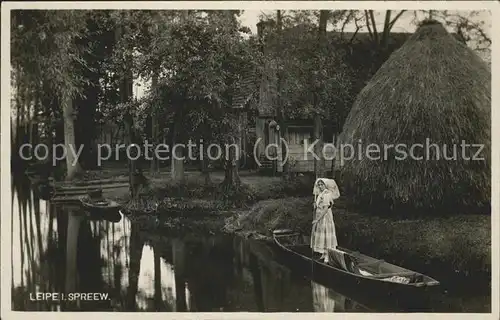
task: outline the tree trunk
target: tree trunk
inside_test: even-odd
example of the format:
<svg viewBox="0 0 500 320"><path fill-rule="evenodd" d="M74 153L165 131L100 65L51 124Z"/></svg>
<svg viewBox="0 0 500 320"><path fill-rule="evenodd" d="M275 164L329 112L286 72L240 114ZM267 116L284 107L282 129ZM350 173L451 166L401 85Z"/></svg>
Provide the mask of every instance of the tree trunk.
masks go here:
<svg viewBox="0 0 500 320"><path fill-rule="evenodd" d="M225 178L223 182L223 184L227 186L228 188L237 189L239 188L241 184L241 180L239 176L238 169L238 163L235 152L234 148L229 148L229 152L227 156L225 172Z"/></svg>
<svg viewBox="0 0 500 320"><path fill-rule="evenodd" d="M155 156L154 149L158 145L159 133L159 125L158 121L157 110L158 106L155 105L153 109L151 118L152 138L153 150L152 155L151 166L150 170L153 175L159 172L159 159ZM151 84L152 91L156 91L158 84L158 71L155 71L152 77L152 86Z"/></svg>
<svg viewBox="0 0 500 320"><path fill-rule="evenodd" d="M282 161L286 161L283 166L283 172L286 179L290 180L292 177L290 170L289 158L290 154L285 154L286 151L287 153L287 144L286 137L288 137L288 126L285 120L281 123L283 124L281 127L283 137L285 141L282 141L281 146L282 157Z"/></svg>
<svg viewBox="0 0 500 320"><path fill-rule="evenodd" d="M391 19L392 14L392 10L386 10L386 13L382 32L380 40L379 34L377 30L377 26L374 15L373 10L364 10L365 22L372 41L375 45L374 47L378 48L387 49L390 32L395 24L406 10L401 10Z"/></svg>
<svg viewBox="0 0 500 320"><path fill-rule="evenodd" d="M62 124L59 120L56 124L55 127L55 137L52 141L52 145L57 144L64 144L65 136L64 125L64 121L63 119Z"/></svg>
<svg viewBox="0 0 500 320"><path fill-rule="evenodd" d="M130 101L133 96L132 51L125 47L125 65L121 75L120 94L121 102L126 103ZM127 147L136 142L136 139L133 128L133 118L131 113L127 110L124 117L125 137ZM137 164L135 159L128 158L129 176L129 187L132 198L137 197L136 182L136 178ZM115 37L119 40L123 35L123 26L117 26ZM127 21L126 16L129 12L122 12L123 21Z"/></svg>
<svg viewBox="0 0 500 320"><path fill-rule="evenodd" d="M71 97L67 94L63 94L62 100L63 106L64 130L64 139L65 147L67 151L66 158L66 180L72 180L75 176L81 169L77 158L75 158L71 149L76 150L75 136L74 115L73 102Z"/></svg>
<svg viewBox="0 0 500 320"><path fill-rule="evenodd" d="M34 114L32 120L31 132L31 136L30 140L32 145L36 146L39 142L39 133L38 116L40 109L40 95L39 90L35 91L34 104Z"/></svg>
<svg viewBox="0 0 500 320"><path fill-rule="evenodd" d="M184 162L183 158L184 152L182 143L180 143L181 139L179 137L180 127L181 123L177 120L181 117L179 112L176 120L173 125L173 134L171 154L172 154L171 161L171 174L172 180L176 183L184 183L185 179L184 170ZM175 149L176 144L180 145Z"/></svg>
<svg viewBox="0 0 500 320"><path fill-rule="evenodd" d="M172 153L171 170L171 175L174 182L183 184L185 180L183 154L184 154L183 150L180 146L173 151L176 151ZM174 139L174 141L174 146L176 143Z"/></svg>
<svg viewBox="0 0 500 320"><path fill-rule="evenodd" d="M132 159L134 156L134 154L129 154L133 157L127 157L129 180L129 187L130 193L132 198L136 198L137 194L136 181L136 174L137 170L136 165L136 160ZM131 115L127 114L124 118L125 136L126 141L125 142L126 145L129 146L134 143L133 128L133 121Z"/></svg>
<svg viewBox="0 0 500 320"><path fill-rule="evenodd" d="M96 147L95 145L95 141L97 134L96 130L97 128L95 118L98 104L99 84L99 80L96 75L92 73L88 73L86 77L90 82L84 89L84 98L77 100L78 116L78 121L76 124L76 141L79 148L83 147L81 156L82 164L86 169L95 169L97 166L97 160L95 152Z"/></svg>
<svg viewBox="0 0 500 320"><path fill-rule="evenodd" d="M314 152L319 159L314 158L314 170L316 178L324 177L325 169L325 160L323 156L323 129L322 118L320 114L315 114L314 119L314 141L318 141L314 148Z"/></svg>
<svg viewBox="0 0 500 320"><path fill-rule="evenodd" d="M201 163L201 167L202 175L204 179L204 182L206 186L211 185L212 183L210 175L210 172L208 155L204 150L203 159L199 162Z"/></svg>
<svg viewBox="0 0 500 320"><path fill-rule="evenodd" d="M314 105L317 110L316 114L314 116L314 142L318 141L317 142L314 148L315 155L320 159L314 158L314 170L316 178L324 177L325 167L325 162L323 154L323 130L322 117L320 112L318 111L319 107L319 102L318 91L322 90L318 87L314 96ZM320 16L318 34L318 42L320 51L325 52L326 30L328 18L329 10L320 10ZM323 66L319 66L320 70Z"/></svg>
<svg viewBox="0 0 500 320"><path fill-rule="evenodd" d="M384 27L382 37L381 46L382 50L386 50L388 46L389 34L390 30L391 16L391 10L386 10L386 14L384 23Z"/></svg>
<svg viewBox="0 0 500 320"><path fill-rule="evenodd" d="M171 153L171 177L174 183L178 183L183 184L185 180L184 169L183 150L182 146L175 148L176 144L181 144L182 139L180 139L181 121L183 116L181 111L180 110L176 112L176 114L174 118L172 138ZM185 21L189 18L190 14L190 10L184 10L181 16L181 20Z"/></svg>
<svg viewBox="0 0 500 320"><path fill-rule="evenodd" d="M225 191L227 192L231 190L238 190L241 184L241 182L238 171L238 159L240 155L237 155L234 147L229 147L227 151L225 164L226 162L225 173L225 178L222 184L225 186ZM237 138L241 137L241 118L239 115L239 110L235 118L238 119L237 129L235 134Z"/></svg>
<svg viewBox="0 0 500 320"><path fill-rule="evenodd" d="M15 101L16 109L15 128L11 128L12 132L12 137L14 137L14 141L15 145L11 145L11 155L17 160L12 161L11 166L16 169L18 165L22 163L18 152L21 144L20 136L21 115L22 101L21 86L20 73L18 70L18 74L16 78L15 86Z"/></svg>
<svg viewBox="0 0 500 320"><path fill-rule="evenodd" d="M337 155L334 155L336 156L332 159L331 170L332 174L332 178L336 179L335 178L336 170L337 166L336 168ZM337 149L338 132L333 134L333 140L332 138L333 143Z"/></svg>
<svg viewBox="0 0 500 320"><path fill-rule="evenodd" d="M285 153L287 149L287 145L286 139L288 135L288 131L287 120L283 109L281 95L282 94L281 89L282 76L281 69L281 62L279 54L277 57L278 61L277 82L277 99L278 113L280 129L282 133L281 137L284 138L280 141L281 147L281 159L282 163L285 162L283 165L283 175L286 180L290 179L290 166L287 159L285 158L289 156ZM282 44L281 46L282 36L282 17L281 10L277 10L277 15L278 43L279 52L281 52Z"/></svg>
<svg viewBox="0 0 500 320"><path fill-rule="evenodd" d="M377 44L381 43L379 41L379 37L375 20L374 15L374 14L373 10L368 10L368 14L370 18L372 29L373 27L373 32L374 40Z"/></svg>

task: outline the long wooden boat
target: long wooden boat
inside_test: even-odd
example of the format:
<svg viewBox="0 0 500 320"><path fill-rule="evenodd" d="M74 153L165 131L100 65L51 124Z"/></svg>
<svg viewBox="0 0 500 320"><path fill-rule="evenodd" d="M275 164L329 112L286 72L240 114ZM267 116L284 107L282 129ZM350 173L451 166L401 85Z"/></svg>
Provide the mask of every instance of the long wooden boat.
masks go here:
<svg viewBox="0 0 500 320"><path fill-rule="evenodd" d="M79 199L82 206L85 210L88 218L91 220L105 220L111 222L118 222L122 220L122 216L119 210L121 206L118 202L111 200L107 199L91 200L88 195L86 196L81 196Z"/></svg>
<svg viewBox="0 0 500 320"><path fill-rule="evenodd" d="M363 293L374 298L382 298L386 300L398 300L397 304L401 303L406 305L409 300L417 309L420 305L416 299L422 299L426 296L421 294L428 291L430 287L435 287L440 284L437 280L425 275L387 262L383 260L373 258L355 251L340 247L329 252L330 262L325 263L313 254L309 244L305 238L299 234L287 229L273 231L273 238L275 243L285 259L293 266L309 273L312 277L335 288L341 288L348 289L349 293Z"/></svg>

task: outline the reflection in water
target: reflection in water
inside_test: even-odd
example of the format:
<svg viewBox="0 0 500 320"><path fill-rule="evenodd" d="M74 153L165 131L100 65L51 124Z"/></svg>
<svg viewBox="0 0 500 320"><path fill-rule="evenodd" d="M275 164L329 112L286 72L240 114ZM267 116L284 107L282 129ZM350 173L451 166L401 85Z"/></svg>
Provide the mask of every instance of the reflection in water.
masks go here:
<svg viewBox="0 0 500 320"><path fill-rule="evenodd" d="M354 311L357 310L361 311L363 307L359 305L355 302L336 292L331 289L324 286L313 281L311 281L312 290L313 298L314 312L346 312L350 310Z"/></svg>
<svg viewBox="0 0 500 320"><path fill-rule="evenodd" d="M45 302L32 302L26 299L28 290L34 292L54 292L57 288L57 278L58 270L54 268L54 261L50 261L56 254L55 248L57 237L54 225L54 215L47 209L48 204L35 198L29 190L29 180L13 181L13 187L18 190L13 195L11 224L12 228L12 290L13 299L20 298L22 309L37 309L57 310L57 306L49 305Z"/></svg>
<svg viewBox="0 0 500 320"><path fill-rule="evenodd" d="M143 245L142 256L140 263L140 269L138 277L138 287L140 290L136 296L137 310L147 311L148 310L156 310L161 311L163 307L161 301L165 301L167 305L174 305L176 300L175 281L175 277L173 268L170 264L166 264L160 257L158 253L149 245Z"/></svg>
<svg viewBox="0 0 500 320"><path fill-rule="evenodd" d="M186 260L185 253L185 247L183 242L177 239L173 239L171 242L173 257L173 264L175 273L174 284L175 292L179 293L176 297L175 311L180 312L187 311L187 307L185 295L185 264Z"/></svg>
<svg viewBox="0 0 500 320"><path fill-rule="evenodd" d="M83 216L76 213L74 209L68 209L68 220L66 248L66 266L65 289L65 293L76 292L77 270L77 250L78 238L81 221L83 218ZM93 261L89 261L90 266Z"/></svg>
<svg viewBox="0 0 500 320"><path fill-rule="evenodd" d="M124 218L117 222L89 219L78 206L56 206L37 198L30 190L28 182L16 180L12 217L13 243L12 301L14 310L41 310L148 311L181 312L186 311L201 312L224 311L350 311L346 298L336 295L330 290L313 283L313 292L309 281L293 276L289 270L274 260L272 251L267 246L235 237L204 237L197 235L184 235L180 238L155 234L150 230L142 230L140 225ZM82 301L74 303L67 301L31 301L29 294L37 292L71 292L108 293L111 299L100 301Z"/></svg>
<svg viewBox="0 0 500 320"><path fill-rule="evenodd" d="M335 308L335 300L330 297L329 293L329 289L321 285L311 281L313 298L314 311L319 312L334 312Z"/></svg>

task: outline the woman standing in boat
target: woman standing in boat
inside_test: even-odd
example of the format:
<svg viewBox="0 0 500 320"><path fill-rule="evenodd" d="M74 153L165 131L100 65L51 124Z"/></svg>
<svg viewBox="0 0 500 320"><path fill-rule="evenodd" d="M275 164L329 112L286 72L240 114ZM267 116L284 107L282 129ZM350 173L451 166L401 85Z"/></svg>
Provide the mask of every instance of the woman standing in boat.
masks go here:
<svg viewBox="0 0 500 320"><path fill-rule="evenodd" d="M312 224L311 243L311 247L314 252L321 254L321 258L325 263L329 262L328 250L336 248L337 244L336 234L332 210L333 201L340 197L340 193L337 185L335 181L330 179L319 178L315 183L313 193L315 197L314 206L314 218Z"/></svg>

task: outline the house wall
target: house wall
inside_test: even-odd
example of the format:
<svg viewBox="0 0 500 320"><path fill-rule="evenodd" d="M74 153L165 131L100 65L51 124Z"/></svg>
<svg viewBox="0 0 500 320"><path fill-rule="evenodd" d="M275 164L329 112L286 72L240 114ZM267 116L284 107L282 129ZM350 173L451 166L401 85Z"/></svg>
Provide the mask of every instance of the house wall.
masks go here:
<svg viewBox="0 0 500 320"><path fill-rule="evenodd" d="M307 146L303 144L300 145L296 144L288 145L288 158L289 170L292 172L310 172L314 171L314 159L313 154L307 152ZM334 156L334 152L332 148L325 148L325 159L332 159ZM325 160L325 167L326 171L330 171L332 164L332 160ZM280 160L278 167L278 172L283 172L283 165Z"/></svg>
<svg viewBox="0 0 500 320"><path fill-rule="evenodd" d="M280 136L279 132L276 132L275 128L270 128L269 124L272 120L272 118L260 117L256 119L255 127L255 131L256 139L261 139L257 145L256 150L257 156L264 155L265 151L267 145L272 144L279 144L280 140ZM272 149L268 149L269 153L273 152Z"/></svg>
<svg viewBox="0 0 500 320"><path fill-rule="evenodd" d="M290 127L287 137L288 147L288 158L289 170L292 172L310 172L314 171L314 155L306 151L313 141L312 136L312 126L304 126L302 127ZM339 142L337 141L335 149L331 147L324 148L324 155L326 159L334 159L332 160L325 160L325 167L326 171L330 171L332 167L332 161L334 161L335 168L340 167L340 159L335 159L335 150L339 150ZM333 136L331 137L324 137L325 143L331 144L332 142L338 140ZM280 161L277 168L278 172L283 172L283 163ZM304 144L304 140L308 140L308 144ZM282 151L280 148L280 155Z"/></svg>
<svg viewBox="0 0 500 320"><path fill-rule="evenodd" d="M272 119L261 117L257 117L255 127L256 138L262 138L256 148L257 156L264 155L266 146L274 143L278 144L278 159L276 169L277 172L283 172L283 163L282 159L284 154L288 153L288 158L289 170L292 172L314 172L314 159L312 154L306 151L313 141L313 129L312 125L289 125L287 135L283 137L287 143L288 150L282 150L280 141L281 135L281 131L276 131L268 126L268 122ZM325 158L331 160L325 160L325 167L326 171L331 171L333 160L336 169L340 167L340 159L335 159L335 151L340 149L338 140L335 149L330 147L325 148ZM332 142L337 140L335 136L326 134L328 128L324 129L325 134L324 139L325 143L331 144ZM274 153L274 148L269 148L268 151L272 156ZM303 143L305 139L308 144Z"/></svg>

